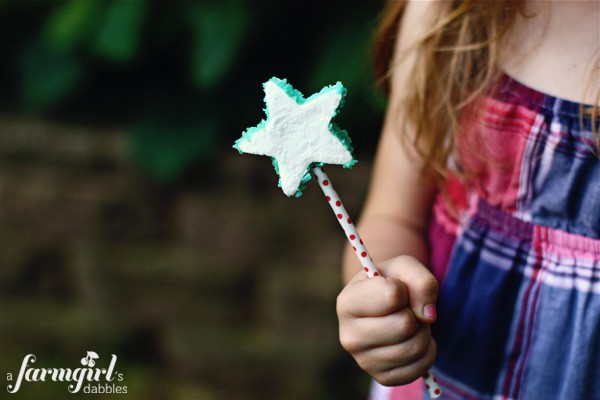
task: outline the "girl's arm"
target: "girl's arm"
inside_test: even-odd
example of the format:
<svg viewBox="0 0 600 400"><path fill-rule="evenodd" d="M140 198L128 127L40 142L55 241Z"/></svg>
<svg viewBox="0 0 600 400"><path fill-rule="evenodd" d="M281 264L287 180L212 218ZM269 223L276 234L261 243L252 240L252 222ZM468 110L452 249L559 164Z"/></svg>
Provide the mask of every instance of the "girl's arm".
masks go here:
<svg viewBox="0 0 600 400"><path fill-rule="evenodd" d="M395 69L391 79L391 90L389 105L377 152L367 200L360 219L359 230L375 263L400 255L410 255L427 265L426 234L431 206L435 193L434 181L422 174L423 162L413 149L409 148L412 141L413 132L401 132L404 117L399 104L404 94L405 82L415 62L414 44L424 32L431 8L430 2L419 2L409 2L405 10L395 50L393 65ZM362 268L351 248L347 246L344 256L343 269L346 283ZM400 134L407 136L404 145L401 141Z"/></svg>
<svg viewBox="0 0 600 400"><path fill-rule="evenodd" d="M351 249L346 251L344 261L344 278L348 282L336 301L341 345L356 359L359 365L383 385L399 385L411 382L426 372L433 363L437 347L431 336L430 324L436 320L435 303L437 296L437 282L427 268L426 234L430 209L435 191L433 182L422 175L423 161L412 151L402 145L399 137L403 116L398 104L403 95L404 84L414 61L413 45L423 32L431 7L429 2L415 2L407 5L400 31L401 35L395 50L395 62L402 59L403 63L396 67L392 78L390 103L377 153L371 185L359 228L362 236L383 277L367 278ZM408 143L413 132L401 132L409 136Z"/></svg>

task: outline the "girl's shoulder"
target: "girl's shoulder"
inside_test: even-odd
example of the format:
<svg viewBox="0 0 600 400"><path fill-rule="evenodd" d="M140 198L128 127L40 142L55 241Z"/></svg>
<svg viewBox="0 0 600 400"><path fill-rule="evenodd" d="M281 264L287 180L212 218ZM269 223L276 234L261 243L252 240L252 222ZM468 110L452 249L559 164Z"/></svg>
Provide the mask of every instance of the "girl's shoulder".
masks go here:
<svg viewBox="0 0 600 400"><path fill-rule="evenodd" d="M527 86L549 95L579 103L597 104L600 87L600 25L598 21L600 14L600 1L562 1L558 2L534 1L530 7L530 14L525 16L520 15L502 43L501 62L500 68L506 73Z"/></svg>

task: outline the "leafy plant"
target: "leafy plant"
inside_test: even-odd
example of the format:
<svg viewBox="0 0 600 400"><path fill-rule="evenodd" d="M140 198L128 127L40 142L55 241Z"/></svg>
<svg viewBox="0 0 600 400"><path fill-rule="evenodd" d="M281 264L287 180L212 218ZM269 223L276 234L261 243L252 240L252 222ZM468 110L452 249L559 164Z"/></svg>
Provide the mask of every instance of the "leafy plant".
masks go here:
<svg viewBox="0 0 600 400"><path fill-rule="evenodd" d="M152 177L162 182L177 180L194 164L208 161L230 146L244 128L260 120L261 83L275 75L287 78L308 93L340 79L350 91L346 111L340 115L340 121L358 144L372 142L372 131L378 128L381 100L375 94L368 61L368 44L378 4L354 6L344 2L285 2L270 0L244 2L233 0L160 3L141 0L65 0L50 2L0 2L0 37L5 45L3 61L0 65L0 84L4 89L0 103L5 109L67 121L73 120L82 123L125 126L130 128L132 158Z"/></svg>

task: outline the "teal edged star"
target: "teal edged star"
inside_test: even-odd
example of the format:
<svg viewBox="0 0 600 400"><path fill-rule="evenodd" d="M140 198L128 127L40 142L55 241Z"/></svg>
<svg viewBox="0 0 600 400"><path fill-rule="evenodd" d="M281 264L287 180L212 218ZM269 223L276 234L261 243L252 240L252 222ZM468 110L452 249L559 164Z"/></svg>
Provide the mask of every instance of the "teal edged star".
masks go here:
<svg viewBox="0 0 600 400"><path fill-rule="evenodd" d="M340 82L324 87L321 91L306 98L283 79L273 78L263 84L265 94L266 112L267 118L254 127L248 128L236 142L233 147L242 153L270 156L280 178L279 185L287 196L300 196L310 177L311 168L325 164L337 164L349 168L356 163L352 155L351 140L346 131L339 128L332 120L342 106L347 91Z"/></svg>

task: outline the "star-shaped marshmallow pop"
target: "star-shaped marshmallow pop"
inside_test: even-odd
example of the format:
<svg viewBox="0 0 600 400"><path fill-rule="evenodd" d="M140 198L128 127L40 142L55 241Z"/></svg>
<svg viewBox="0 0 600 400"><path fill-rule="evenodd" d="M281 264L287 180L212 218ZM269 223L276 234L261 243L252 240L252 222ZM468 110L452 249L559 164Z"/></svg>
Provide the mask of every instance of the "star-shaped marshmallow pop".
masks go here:
<svg viewBox="0 0 600 400"><path fill-rule="evenodd" d="M248 153L272 157L274 166L280 177L279 184L287 196L299 196L304 185L310 177L311 167L326 164L339 164L349 168L356 163L352 156L351 140L345 131L338 128L332 121L342 105L346 90L340 82L324 88L319 92L305 99L302 94L285 81L272 77L264 86L267 119L244 132L241 138L237 140L234 146L241 153Z"/></svg>
<svg viewBox="0 0 600 400"><path fill-rule="evenodd" d="M357 230L325 172L321 167L324 163L341 164L350 168L356 161L352 159L350 139L346 133L331 122L342 104L346 91L340 82L324 88L319 92L305 99L300 92L294 89L284 80L272 78L264 84L267 119L244 132L241 138L237 140L234 146L239 152L271 156L276 169L280 176L280 185L287 196L300 195L304 184L310 177L311 168L328 201L365 271L369 277L380 275ZM431 398L438 398L442 393L432 373L428 371L423 377Z"/></svg>

